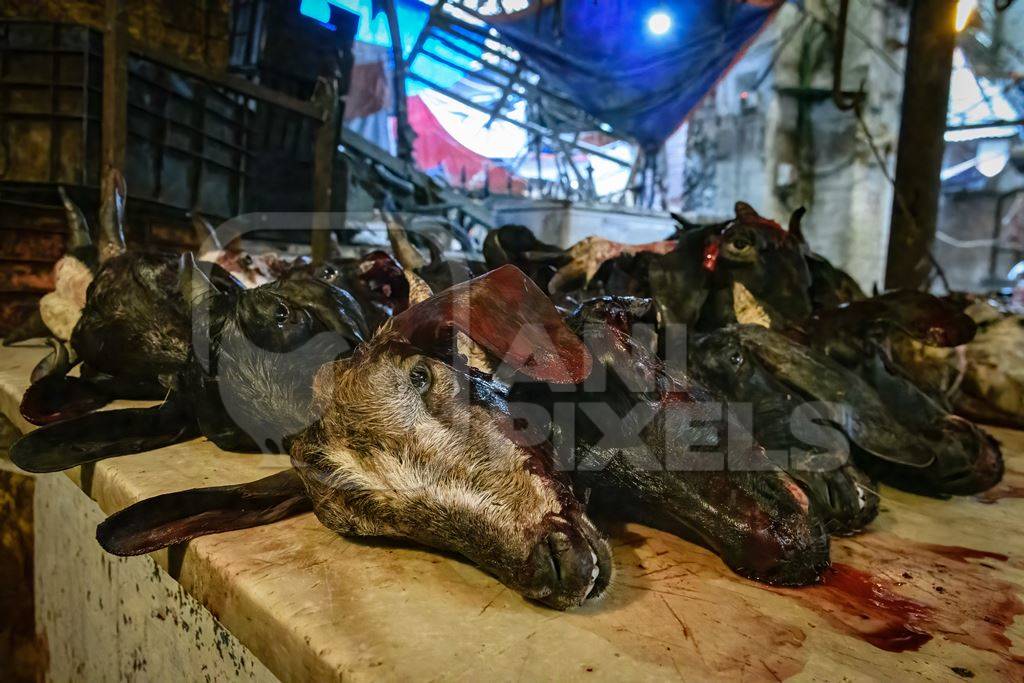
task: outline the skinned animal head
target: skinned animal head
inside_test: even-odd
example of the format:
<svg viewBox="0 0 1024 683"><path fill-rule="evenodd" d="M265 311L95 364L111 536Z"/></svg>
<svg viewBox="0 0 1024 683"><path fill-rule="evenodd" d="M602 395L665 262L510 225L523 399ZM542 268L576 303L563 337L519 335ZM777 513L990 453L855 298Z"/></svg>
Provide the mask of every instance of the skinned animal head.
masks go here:
<svg viewBox="0 0 1024 683"><path fill-rule="evenodd" d="M291 453L323 524L342 534L404 538L463 555L521 594L562 610L602 594L611 576L610 550L585 514L545 446L527 445L516 437L501 385L466 365L454 349L455 336L464 335L514 369L537 379L573 383L587 376L590 359L580 342L564 325L544 295L516 269L509 266L452 288L407 310L382 328L350 358L327 365L318 373L314 391L322 417L294 442Z"/></svg>

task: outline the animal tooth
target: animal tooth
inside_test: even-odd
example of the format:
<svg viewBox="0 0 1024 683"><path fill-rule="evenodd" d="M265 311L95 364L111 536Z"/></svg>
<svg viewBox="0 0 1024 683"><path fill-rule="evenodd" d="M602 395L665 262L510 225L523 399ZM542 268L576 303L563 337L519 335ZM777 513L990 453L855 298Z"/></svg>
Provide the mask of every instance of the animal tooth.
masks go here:
<svg viewBox="0 0 1024 683"><path fill-rule="evenodd" d="M596 579L598 577L599 573L599 567L595 564L592 569L591 576L592 579Z"/></svg>

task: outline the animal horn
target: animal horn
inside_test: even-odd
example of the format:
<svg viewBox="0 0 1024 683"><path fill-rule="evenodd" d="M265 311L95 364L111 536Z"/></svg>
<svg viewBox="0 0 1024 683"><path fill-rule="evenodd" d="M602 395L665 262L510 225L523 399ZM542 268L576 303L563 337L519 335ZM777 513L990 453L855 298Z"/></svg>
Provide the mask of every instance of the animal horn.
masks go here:
<svg viewBox="0 0 1024 683"><path fill-rule="evenodd" d="M475 344L513 369L538 380L560 383L577 383L589 376L592 360L584 344L565 324L549 298L528 278L514 266L506 265L481 276L454 286L394 317L390 325L411 343L426 351L450 346L453 333L462 333Z"/></svg>
<svg viewBox="0 0 1024 683"><path fill-rule="evenodd" d="M197 206L189 212L194 237L201 253L210 251L219 250L223 248L213 226L199 210Z"/></svg>
<svg viewBox="0 0 1024 683"><path fill-rule="evenodd" d="M87 221L81 209L70 199L63 186L58 186L58 192L64 207L69 231L69 237L67 246L68 252L79 248L91 246L92 242Z"/></svg>
<svg viewBox="0 0 1024 683"><path fill-rule="evenodd" d="M425 260L411 243L404 228L393 214L384 210L383 216L386 223L389 240L396 258L406 271L417 271L425 265Z"/></svg>
<svg viewBox="0 0 1024 683"><path fill-rule="evenodd" d="M788 229L788 233L801 242L806 242L805 238L802 232L801 222L803 217L806 213L805 207L801 206L793 212L790 218Z"/></svg>
<svg viewBox="0 0 1024 683"><path fill-rule="evenodd" d="M101 262L125 252L126 248L124 234L125 207L126 197L126 184L123 175L116 169L109 169L104 184L105 195L101 205L100 220L99 253Z"/></svg>
<svg viewBox="0 0 1024 683"><path fill-rule="evenodd" d="M213 292L217 291L215 286L202 269L198 265L192 252L185 252L180 256L179 269L179 290L184 300L188 304L205 298Z"/></svg>
<svg viewBox="0 0 1024 683"><path fill-rule="evenodd" d="M339 260L343 258L343 255L336 231L332 230L330 231L327 258L329 260Z"/></svg>

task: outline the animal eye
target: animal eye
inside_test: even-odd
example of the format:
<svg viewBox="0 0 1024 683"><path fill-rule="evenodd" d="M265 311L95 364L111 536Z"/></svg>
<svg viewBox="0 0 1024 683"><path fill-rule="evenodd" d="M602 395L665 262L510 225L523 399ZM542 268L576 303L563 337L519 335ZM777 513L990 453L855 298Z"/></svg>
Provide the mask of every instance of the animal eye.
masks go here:
<svg viewBox="0 0 1024 683"><path fill-rule="evenodd" d="M410 371L410 381L413 387L421 394L425 393L429 389L431 381L431 374L429 369L425 365L416 364Z"/></svg>
<svg viewBox="0 0 1024 683"><path fill-rule="evenodd" d="M748 249L753 246L751 242L747 239L742 237L738 237L731 241L731 246L737 251L744 251Z"/></svg>
<svg viewBox="0 0 1024 683"><path fill-rule="evenodd" d="M735 367L739 367L744 363L744 358L742 354L738 351L734 351L730 356L729 360Z"/></svg>
<svg viewBox="0 0 1024 683"><path fill-rule="evenodd" d="M274 321L278 326L282 326L287 323L291 315L290 309L284 303L278 303L274 311Z"/></svg>
<svg viewBox="0 0 1024 683"><path fill-rule="evenodd" d="M329 265L324 265L321 271L321 278L326 279L333 279L337 274L337 270L333 266Z"/></svg>

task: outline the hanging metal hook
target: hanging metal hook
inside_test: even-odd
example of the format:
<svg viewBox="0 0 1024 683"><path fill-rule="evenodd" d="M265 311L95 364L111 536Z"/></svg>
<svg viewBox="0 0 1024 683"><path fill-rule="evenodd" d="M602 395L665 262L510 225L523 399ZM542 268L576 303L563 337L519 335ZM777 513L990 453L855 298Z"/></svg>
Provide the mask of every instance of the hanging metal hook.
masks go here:
<svg viewBox="0 0 1024 683"><path fill-rule="evenodd" d="M833 68L833 83L832 98L837 108L842 111L849 111L855 109L864 101L863 82L857 92L851 94L842 90L842 73L849 6L849 0L839 0L839 9L835 32Z"/></svg>

